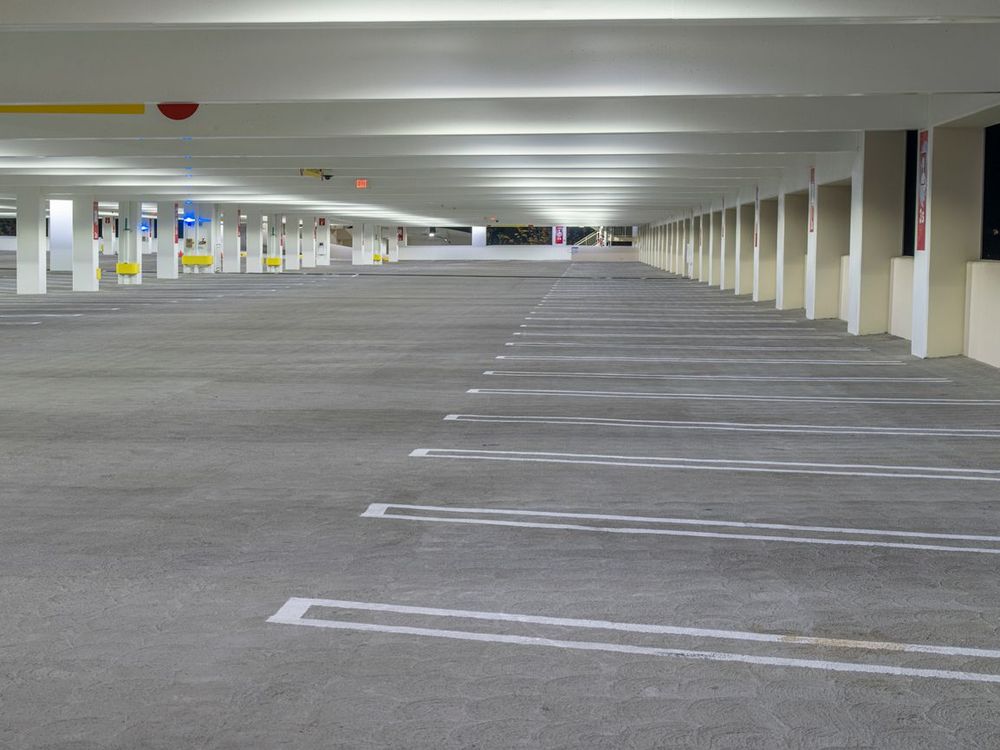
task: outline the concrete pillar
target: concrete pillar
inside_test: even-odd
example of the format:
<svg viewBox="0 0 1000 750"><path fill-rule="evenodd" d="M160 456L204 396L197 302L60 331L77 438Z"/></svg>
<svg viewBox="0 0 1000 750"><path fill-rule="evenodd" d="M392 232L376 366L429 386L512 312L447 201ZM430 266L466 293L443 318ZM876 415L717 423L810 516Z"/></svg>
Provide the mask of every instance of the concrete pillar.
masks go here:
<svg viewBox="0 0 1000 750"><path fill-rule="evenodd" d="M905 206L906 131L883 131L863 133L852 177L850 257L848 300L848 331L860 335L887 332L889 327L890 271L892 259L901 255Z"/></svg>
<svg viewBox="0 0 1000 750"><path fill-rule="evenodd" d="M754 249L753 301L767 301L774 300L776 295L777 221L778 199L768 199L757 201L757 222L756 243Z"/></svg>
<svg viewBox="0 0 1000 750"><path fill-rule="evenodd" d="M310 216L303 217L302 232L302 268L315 268L316 266L318 235L318 231L316 223L316 217Z"/></svg>
<svg viewBox="0 0 1000 750"><path fill-rule="evenodd" d="M174 202L166 201L157 203L157 238L156 275L158 279L178 279L178 232L177 223L178 205Z"/></svg>
<svg viewBox="0 0 1000 750"><path fill-rule="evenodd" d="M194 273L196 268L190 264L190 257L198 254L197 244L198 240L197 218L198 216L197 207L185 202L181 226L181 238L182 268L184 274Z"/></svg>
<svg viewBox="0 0 1000 750"><path fill-rule="evenodd" d="M684 233L684 225L682 221L678 221L674 223L674 240L671 254L670 271L675 274L680 275L682 266L681 261L685 240Z"/></svg>
<svg viewBox="0 0 1000 750"><path fill-rule="evenodd" d="M99 261L97 237L99 219L96 201L89 196L74 198L71 205L72 215L72 291L93 292L100 290L98 277Z"/></svg>
<svg viewBox="0 0 1000 750"><path fill-rule="evenodd" d="M690 254L687 271L689 277L696 280L700 278L701 254L701 223L700 216L696 214L692 216L691 223L692 231L691 231Z"/></svg>
<svg viewBox="0 0 1000 750"><path fill-rule="evenodd" d="M48 204L49 211L48 234L49 270L55 272L71 272L73 267L73 201L64 199L51 199Z"/></svg>
<svg viewBox="0 0 1000 750"><path fill-rule="evenodd" d="M807 194L790 194L782 192L778 198L777 232L776 245L776 309L785 310L802 308L805 304L805 271L807 248L809 203Z"/></svg>
<svg viewBox="0 0 1000 750"><path fill-rule="evenodd" d="M659 243L657 266L661 271L669 271L674 233L674 227L672 223L661 226L661 235Z"/></svg>
<svg viewBox="0 0 1000 750"><path fill-rule="evenodd" d="M300 255L302 251L302 234L300 226L300 217L296 215L286 215L285 219L284 264L285 270L299 270L301 267Z"/></svg>
<svg viewBox="0 0 1000 750"><path fill-rule="evenodd" d="M722 211L711 212L710 219L710 239L708 273L708 282L710 286L720 286L720 274L722 263L721 255L722 239Z"/></svg>
<svg viewBox="0 0 1000 750"><path fill-rule="evenodd" d="M708 281L710 261L711 233L711 214L702 213L699 217L699 237L698 262L697 261L698 272L697 277L699 281L704 283Z"/></svg>
<svg viewBox="0 0 1000 750"><path fill-rule="evenodd" d="M17 192L16 281L17 294L45 294L47 289L46 241L44 227L44 201L39 189L24 189Z"/></svg>
<svg viewBox="0 0 1000 750"><path fill-rule="evenodd" d="M850 252L850 239L851 187L840 185L821 185L816 188L815 224L813 232L809 233L806 262L805 295L806 318L811 319L837 318L840 311L840 298L841 258Z"/></svg>
<svg viewBox="0 0 1000 750"><path fill-rule="evenodd" d="M754 202L737 207L736 222L735 266L734 292L738 295L748 295L753 293L754 255L754 230L756 214Z"/></svg>
<svg viewBox="0 0 1000 750"><path fill-rule="evenodd" d="M487 239L487 228L484 226L474 226L472 229L472 247L486 247Z"/></svg>
<svg viewBox="0 0 1000 750"><path fill-rule="evenodd" d="M239 231L240 223L240 211L238 206L234 204L226 204L221 206L222 222L222 273L240 273L242 268Z"/></svg>
<svg viewBox="0 0 1000 750"><path fill-rule="evenodd" d="M400 248L403 243L405 235L405 231L403 227L396 227L389 230L388 243L388 257L390 263L398 263L400 258Z"/></svg>
<svg viewBox="0 0 1000 750"><path fill-rule="evenodd" d="M373 256L374 252L370 243L366 242L366 234L370 232L370 225L356 223L353 227L352 232L352 265L373 265L374 261Z"/></svg>
<svg viewBox="0 0 1000 750"><path fill-rule="evenodd" d="M264 239L262 227L262 211L257 208L249 207L247 211L246 232L246 273L262 273L264 269L264 254L263 249Z"/></svg>
<svg viewBox="0 0 1000 750"><path fill-rule="evenodd" d="M721 255L722 259L721 270L721 279L720 290L731 290L735 289L736 269L736 255L737 221L738 211L735 206L724 210L722 221L722 238Z"/></svg>
<svg viewBox="0 0 1000 750"><path fill-rule="evenodd" d="M116 268L117 284L122 285L138 285L142 283L142 232L140 228L141 218L141 202L136 200L119 202L119 250Z"/></svg>
<svg viewBox="0 0 1000 750"><path fill-rule="evenodd" d="M921 200L918 194L918 218L913 285L913 324L912 354L924 358L962 354L965 345L967 264L981 258L984 154L984 130L977 128L934 128L926 134L926 169L918 168L918 182L923 172L926 176L925 224L920 224Z"/></svg>
<svg viewBox="0 0 1000 750"><path fill-rule="evenodd" d="M264 259L264 270L268 273L280 273L284 267L283 246L284 227L281 214L271 214L268 219L268 229L266 255Z"/></svg>
<svg viewBox="0 0 1000 750"><path fill-rule="evenodd" d="M328 217L316 217L317 244L316 249L316 262L317 266L330 266L331 262L331 251L330 247L331 239L331 226Z"/></svg>

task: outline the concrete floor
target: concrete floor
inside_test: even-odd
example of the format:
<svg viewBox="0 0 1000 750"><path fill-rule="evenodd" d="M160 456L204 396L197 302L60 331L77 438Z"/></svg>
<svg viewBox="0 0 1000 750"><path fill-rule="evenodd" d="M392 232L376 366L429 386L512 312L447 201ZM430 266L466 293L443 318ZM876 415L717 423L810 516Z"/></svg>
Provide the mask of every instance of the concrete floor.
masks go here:
<svg viewBox="0 0 1000 750"><path fill-rule="evenodd" d="M0 747L16 749L527 748L1000 748L1000 535L1000 398L1000 374L966 359L917 362L900 339L847 336L838 321L809 322L639 265L439 263L258 277L217 275L32 299L12 296L10 274L0 275L0 451L0 633ZM293 597L322 600L295 615L268 622ZM924 654L899 644L939 645ZM378 508L384 503L438 508ZM801 643L795 636L841 640Z"/></svg>

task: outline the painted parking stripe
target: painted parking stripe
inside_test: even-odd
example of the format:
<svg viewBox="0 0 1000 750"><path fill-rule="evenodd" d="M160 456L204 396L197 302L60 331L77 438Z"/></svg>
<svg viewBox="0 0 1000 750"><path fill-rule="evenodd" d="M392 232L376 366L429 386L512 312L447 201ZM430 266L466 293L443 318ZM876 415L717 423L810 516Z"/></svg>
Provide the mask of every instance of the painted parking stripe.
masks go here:
<svg viewBox="0 0 1000 750"><path fill-rule="evenodd" d="M672 393L554 389L488 389L474 388L465 391L469 394L488 395L563 396L568 397L685 400L753 401L772 402L842 404L872 404L902 406L996 407L1000 404L999 399L966 399L862 396L807 396L782 394L759 395L721 393Z"/></svg>
<svg viewBox="0 0 1000 750"><path fill-rule="evenodd" d="M845 360L778 358L757 359L737 358L710 358L599 356L519 355L500 355L495 357L498 360L550 361L604 361L660 363L711 363L716 364L797 365L819 366L823 365L838 366L904 366L908 363L897 360Z"/></svg>
<svg viewBox="0 0 1000 750"><path fill-rule="evenodd" d="M548 530L594 532L631 535L677 536L759 542L788 543L930 552L947 552L1000 555L1000 536L949 534L797 525L718 521L682 518L669 518L489 508L475 508L387 503L369 504L362 517L412 521L511 527ZM952 544L885 541L885 539L923 539L954 542ZM778 531L786 534L740 533L732 529L745 529L751 531ZM996 546L986 547L961 546L955 542L989 543ZM830 534L830 537L795 536L789 534L817 534ZM633 526L607 526L600 523L625 523ZM690 529L731 529L726 532ZM855 539L849 537L876 537L872 539Z"/></svg>
<svg viewBox="0 0 1000 750"><path fill-rule="evenodd" d="M0 326L33 326L42 325L41 321L25 321L21 322L0 322Z"/></svg>
<svg viewBox="0 0 1000 750"><path fill-rule="evenodd" d="M666 349L724 351L756 351L801 352L809 351L818 352L824 351L843 352L870 352L868 347L827 345L811 346L774 346L756 345L744 346L732 344L720 344L709 345L678 343L625 343L619 344L584 342L539 342L518 341L504 343L510 347L535 348L555 347L560 348L615 349Z"/></svg>
<svg viewBox="0 0 1000 750"><path fill-rule="evenodd" d="M950 378L892 377L834 377L812 376L764 376L746 375L670 374L544 371L512 371L488 370L483 372L484 376L547 378L614 379L626 379L680 381L790 382L795 383L897 383L920 384L945 384L954 383Z"/></svg>
<svg viewBox="0 0 1000 750"><path fill-rule="evenodd" d="M701 339L740 339L763 340L839 340L846 337L836 334L821 334L807 333L799 335L780 333L768 335L746 335L742 331L724 334L690 333L629 333L573 332L569 331L551 332L519 331L511 334L515 336L532 337L610 338Z"/></svg>
<svg viewBox="0 0 1000 750"><path fill-rule="evenodd" d="M956 481L1000 482L1000 470L867 464L833 464L810 462L790 462L732 459L697 459L681 457L658 457L523 451L496 451L465 449L431 449L421 448L411 452L409 456L419 458L455 459L613 466L633 468L678 469L713 471L891 478L945 480Z"/></svg>
<svg viewBox="0 0 1000 750"><path fill-rule="evenodd" d="M713 431L840 435L957 438L1000 438L1000 429L977 428L944 428L926 427L916 428L883 426L815 425L768 423L748 423L717 421L659 420L575 416L448 414L443 421L503 424L541 424L554 425Z"/></svg>
<svg viewBox="0 0 1000 750"><path fill-rule="evenodd" d="M556 330L579 331L588 333L607 332L603 335L614 335L618 332L628 332L637 330L634 326L626 325L590 325L586 324L564 325L536 324L532 322L518 325L521 329L540 330ZM747 326L734 326L727 322L726 326L739 333L748 332L797 332L818 331L813 327L781 326L765 326L761 327L754 324ZM674 331L681 327L687 330L717 330L717 326L707 327L702 326L692 327L686 321L672 326L642 326L642 331ZM784 321L772 321L777 324Z"/></svg>
<svg viewBox="0 0 1000 750"><path fill-rule="evenodd" d="M567 628L682 637L771 643L783 646L807 646L895 653L931 653L948 657L970 656L955 647L840 639L816 639L804 636L688 628L479 611L418 607L394 604L291 597L267 623L347 631L393 634L478 642L676 658L810 669L824 671L991 683L1000 683L1000 675L951 670L903 667L859 662L820 660L631 645L627 644L557 639L500 633L366 623L355 620L320 619L306 616L313 607L417 616L551 626ZM978 650L983 658L995 658L990 650Z"/></svg>

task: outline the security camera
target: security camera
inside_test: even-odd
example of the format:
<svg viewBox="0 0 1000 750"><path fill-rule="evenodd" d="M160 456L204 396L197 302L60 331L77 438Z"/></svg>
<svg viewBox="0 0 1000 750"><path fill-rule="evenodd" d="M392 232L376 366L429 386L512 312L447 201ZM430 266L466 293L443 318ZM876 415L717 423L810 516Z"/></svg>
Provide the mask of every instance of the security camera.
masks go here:
<svg viewBox="0 0 1000 750"><path fill-rule="evenodd" d="M334 175L324 173L321 178L325 181L328 181L332 179Z"/></svg>

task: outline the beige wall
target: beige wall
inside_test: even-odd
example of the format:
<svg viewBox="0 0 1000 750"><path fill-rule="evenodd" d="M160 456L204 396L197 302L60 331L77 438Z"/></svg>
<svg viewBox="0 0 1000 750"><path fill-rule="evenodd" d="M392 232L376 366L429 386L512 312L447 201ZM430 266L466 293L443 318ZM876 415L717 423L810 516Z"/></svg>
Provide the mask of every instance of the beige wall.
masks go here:
<svg viewBox="0 0 1000 750"><path fill-rule="evenodd" d="M967 264L966 340L964 352L967 356L1000 368L1000 336L997 331L997 326L1000 319L1000 261L979 261Z"/></svg>
<svg viewBox="0 0 1000 750"><path fill-rule="evenodd" d="M778 211L778 200L774 199L760 200L759 233L754 259L754 276L753 297L754 301L770 301L776 298L777 231Z"/></svg>
<svg viewBox="0 0 1000 750"><path fill-rule="evenodd" d="M820 185L817 190L816 231L810 234L806 267L806 317L810 319L836 318L839 314L840 300L841 257L850 252L850 239L851 187L840 185Z"/></svg>
<svg viewBox="0 0 1000 750"><path fill-rule="evenodd" d="M890 268L889 329L889 334L908 340L912 339L913 281L914 260L913 256L899 256L892 259Z"/></svg>
<svg viewBox="0 0 1000 750"><path fill-rule="evenodd" d="M807 248L808 226L808 194L783 194L779 199L779 213L777 247L777 272L776 305L778 309L787 310L805 307L805 267Z"/></svg>

